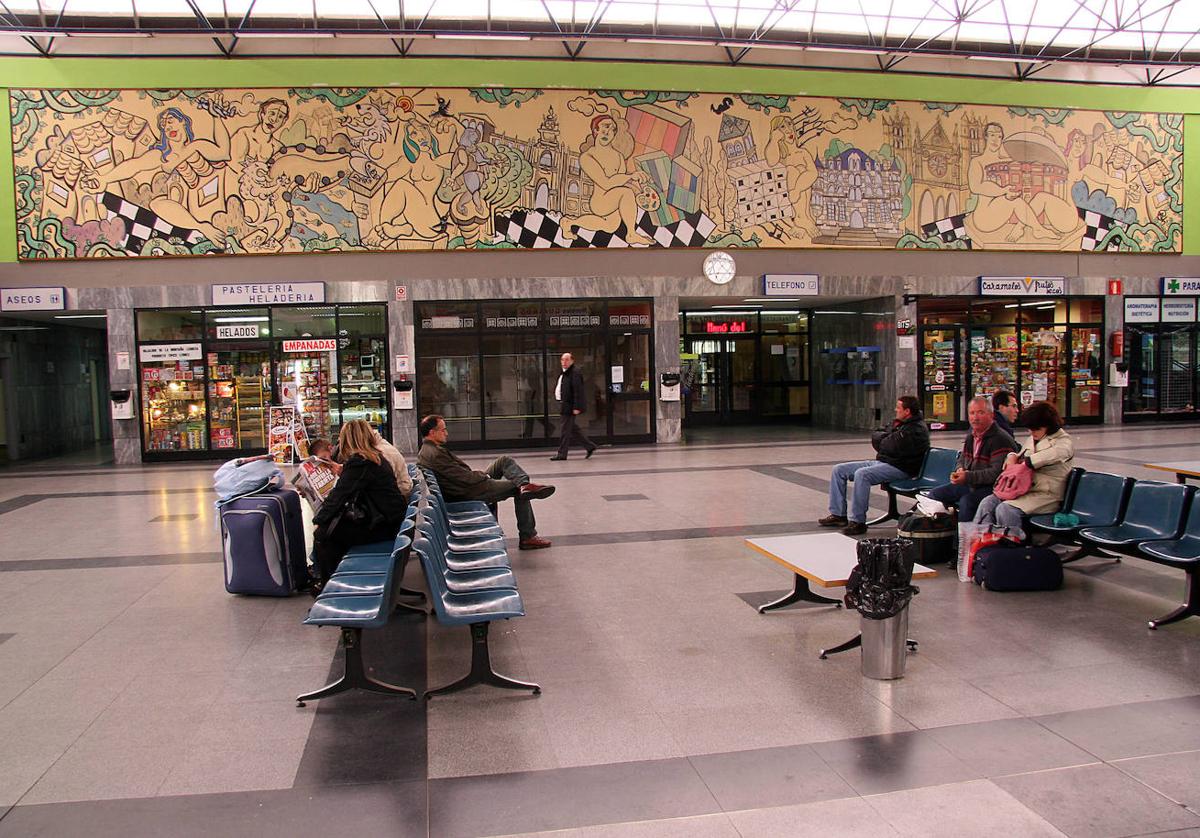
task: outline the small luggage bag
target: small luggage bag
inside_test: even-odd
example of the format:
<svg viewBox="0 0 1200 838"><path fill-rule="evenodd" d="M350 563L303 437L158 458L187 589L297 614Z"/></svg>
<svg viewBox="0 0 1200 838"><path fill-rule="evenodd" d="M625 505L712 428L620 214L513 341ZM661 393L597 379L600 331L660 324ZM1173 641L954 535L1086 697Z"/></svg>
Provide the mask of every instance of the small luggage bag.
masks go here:
<svg viewBox="0 0 1200 838"><path fill-rule="evenodd" d="M973 571L974 581L990 591L1030 591L1057 590L1063 584L1063 573L1061 561L1054 551L1046 547L998 545L980 548L975 557Z"/></svg>
<svg viewBox="0 0 1200 838"><path fill-rule="evenodd" d="M926 516L913 511L902 516L898 521L897 537L913 540L917 547L916 562L925 565L952 562L956 559L955 543L958 532L955 515L945 514Z"/></svg>
<svg viewBox="0 0 1200 838"><path fill-rule="evenodd" d="M286 596L309 585L300 497L293 489L269 489L232 499L219 505L226 589L230 593L275 596Z"/></svg>

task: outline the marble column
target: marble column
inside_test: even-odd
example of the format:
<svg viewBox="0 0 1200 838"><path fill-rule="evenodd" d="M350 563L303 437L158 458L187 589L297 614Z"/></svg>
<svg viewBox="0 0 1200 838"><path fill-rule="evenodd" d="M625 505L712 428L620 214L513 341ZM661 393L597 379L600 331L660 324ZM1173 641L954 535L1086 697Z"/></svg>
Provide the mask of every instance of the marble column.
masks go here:
<svg viewBox="0 0 1200 838"><path fill-rule="evenodd" d="M901 348L902 337L897 334L894 338L896 342L895 361L895 398L904 395L918 395L918 365L921 360L916 334L917 310L915 301L907 306L904 302L905 293L894 295L895 316L897 324L906 319L912 325L912 332L907 338L912 344L912 348Z"/></svg>
<svg viewBox="0 0 1200 838"><path fill-rule="evenodd" d="M389 344L394 358L390 359L392 380L406 379L415 383L416 378L415 371L416 358L415 353L414 309L412 301L394 301L395 293L388 307ZM391 419L392 443L410 459L415 457L419 444L416 427L419 420L416 408L416 394L413 390L412 395L414 408L408 409L393 409ZM410 365L410 372L406 374L394 369L396 355L406 356ZM400 395L394 389L390 394L391 403L394 408Z"/></svg>
<svg viewBox="0 0 1200 838"><path fill-rule="evenodd" d="M107 312L109 390L130 389L134 419L112 419L114 462L118 465L138 464L142 461L141 442L139 425L141 413L140 406L140 390L137 378L137 350L135 342L134 311L128 308L108 308ZM117 353L124 353L128 359L128 369L118 369Z"/></svg>
<svg viewBox="0 0 1200 838"><path fill-rule="evenodd" d="M659 399L660 388L658 376L665 372L680 372L679 348L680 340L679 313L679 298L675 295L666 296L658 295L654 299L654 322L655 380L651 382L653 400L656 405L656 431L658 443L679 443L682 437L682 402L664 402Z"/></svg>
<svg viewBox="0 0 1200 838"><path fill-rule="evenodd" d="M1123 405L1126 388L1108 387L1109 375L1108 365L1114 361L1107 349L1111 346L1109 335L1124 330L1124 296L1108 295L1105 299L1103 340L1105 340L1104 365L1101 371L1101 379L1103 383L1104 397L1103 423L1118 425L1123 422ZM1129 351L1126 347L1126 359Z"/></svg>

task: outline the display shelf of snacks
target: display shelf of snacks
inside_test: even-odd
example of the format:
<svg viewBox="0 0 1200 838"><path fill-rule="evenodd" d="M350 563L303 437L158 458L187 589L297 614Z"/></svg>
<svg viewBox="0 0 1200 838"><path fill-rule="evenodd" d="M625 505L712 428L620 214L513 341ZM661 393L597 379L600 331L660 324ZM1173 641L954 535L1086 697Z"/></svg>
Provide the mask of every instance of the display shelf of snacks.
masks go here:
<svg viewBox="0 0 1200 838"><path fill-rule="evenodd" d="M142 393L144 409L145 447L147 451L203 450L207 448L205 437L205 390L202 367L184 368L187 361L143 367Z"/></svg>

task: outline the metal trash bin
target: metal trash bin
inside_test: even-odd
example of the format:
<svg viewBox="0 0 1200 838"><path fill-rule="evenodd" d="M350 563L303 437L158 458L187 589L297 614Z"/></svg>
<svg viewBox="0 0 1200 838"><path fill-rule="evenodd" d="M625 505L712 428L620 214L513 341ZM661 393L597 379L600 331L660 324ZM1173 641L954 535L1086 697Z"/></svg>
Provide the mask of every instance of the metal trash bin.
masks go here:
<svg viewBox="0 0 1200 838"><path fill-rule="evenodd" d="M903 677L907 652L908 608L911 598L920 591L910 584L917 550L910 539L863 539L857 545L858 564L847 581L846 606L857 608L860 614L860 633L863 675L874 679L889 680Z"/></svg>
<svg viewBox="0 0 1200 838"><path fill-rule="evenodd" d="M902 679L905 670L909 616L909 610L907 606L895 615L884 619L871 619L864 616L860 618L861 642L861 672L866 677L879 680Z"/></svg>

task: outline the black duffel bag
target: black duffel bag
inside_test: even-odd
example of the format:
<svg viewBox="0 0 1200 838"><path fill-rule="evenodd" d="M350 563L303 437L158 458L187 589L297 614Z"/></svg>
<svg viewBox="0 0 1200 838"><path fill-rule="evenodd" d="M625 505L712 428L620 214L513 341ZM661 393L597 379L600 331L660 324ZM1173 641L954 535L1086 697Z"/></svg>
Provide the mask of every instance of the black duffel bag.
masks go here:
<svg viewBox="0 0 1200 838"><path fill-rule="evenodd" d="M1062 586L1063 580L1062 564L1057 554L1047 547L1002 545L982 547L976 553L972 570L974 581L990 591L1033 591L1056 590Z"/></svg>
<svg viewBox="0 0 1200 838"><path fill-rule="evenodd" d="M925 565L955 561L957 557L955 546L957 535L957 525L956 516L951 514L942 514L927 516L914 511L902 515L898 521L897 532L898 537L912 540L917 548L916 562Z"/></svg>

